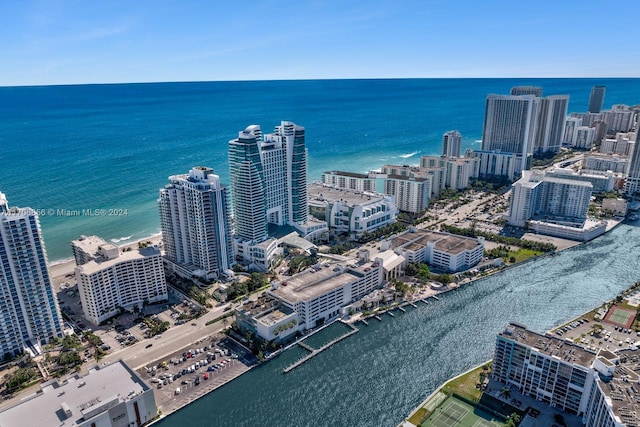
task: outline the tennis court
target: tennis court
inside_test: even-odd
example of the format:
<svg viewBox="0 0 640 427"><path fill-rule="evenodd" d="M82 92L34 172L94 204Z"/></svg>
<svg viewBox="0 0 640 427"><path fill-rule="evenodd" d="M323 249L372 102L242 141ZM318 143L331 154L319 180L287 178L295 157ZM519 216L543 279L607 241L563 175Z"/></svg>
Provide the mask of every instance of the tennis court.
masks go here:
<svg viewBox="0 0 640 427"><path fill-rule="evenodd" d="M490 415L454 397L449 397L440 405L422 425L422 427L498 427L503 424Z"/></svg>
<svg viewBox="0 0 640 427"><path fill-rule="evenodd" d="M621 326L624 328L630 328L635 318L635 313L632 311L618 307L614 306L610 308L610 309L604 319L606 322Z"/></svg>

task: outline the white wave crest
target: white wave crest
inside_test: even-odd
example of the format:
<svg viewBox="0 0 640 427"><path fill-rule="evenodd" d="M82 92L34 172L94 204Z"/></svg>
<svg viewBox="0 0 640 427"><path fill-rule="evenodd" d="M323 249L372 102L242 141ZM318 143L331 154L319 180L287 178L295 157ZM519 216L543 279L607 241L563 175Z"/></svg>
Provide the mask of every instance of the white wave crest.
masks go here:
<svg viewBox="0 0 640 427"><path fill-rule="evenodd" d="M122 242L123 241L130 240L133 236L134 235L129 235L131 236L127 236L118 238L111 239L111 242L116 243Z"/></svg>
<svg viewBox="0 0 640 427"><path fill-rule="evenodd" d="M419 153L417 152L419 151L415 151L415 152L399 155L398 157L406 159L414 156Z"/></svg>

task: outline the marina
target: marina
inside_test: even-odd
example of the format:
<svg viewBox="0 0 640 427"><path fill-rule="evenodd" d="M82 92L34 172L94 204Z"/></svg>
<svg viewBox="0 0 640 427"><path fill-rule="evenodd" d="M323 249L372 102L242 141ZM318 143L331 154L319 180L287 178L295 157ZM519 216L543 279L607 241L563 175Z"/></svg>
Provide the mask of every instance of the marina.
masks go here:
<svg viewBox="0 0 640 427"><path fill-rule="evenodd" d="M331 340L331 341L321 347L316 349L306 344L301 341L296 343L301 347L310 352L310 353L305 356L294 363L284 368L283 373L288 373L294 369L300 366L325 350L329 348L338 342L349 337L349 336L353 335L359 331L356 327L348 323L342 322L343 323L352 329L348 332Z"/></svg>

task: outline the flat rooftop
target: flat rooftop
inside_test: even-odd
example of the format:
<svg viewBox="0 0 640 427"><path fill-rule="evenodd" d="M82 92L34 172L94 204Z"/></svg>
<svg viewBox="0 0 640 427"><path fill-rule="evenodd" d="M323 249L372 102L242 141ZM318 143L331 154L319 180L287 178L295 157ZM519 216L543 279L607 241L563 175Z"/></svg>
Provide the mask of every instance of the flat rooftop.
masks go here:
<svg viewBox="0 0 640 427"><path fill-rule="evenodd" d="M537 349L540 353L557 358L567 363L580 365L588 369L592 364L596 357L596 353L590 351L579 345L565 339L549 335L543 335L529 330L523 325L511 321L499 335L507 339L521 343Z"/></svg>
<svg viewBox="0 0 640 427"><path fill-rule="evenodd" d="M152 257L160 257L161 253L159 248L155 246L149 246L137 250L125 251L121 252L117 258L109 259L100 258L95 260L90 261L76 268L80 269L85 274L92 274L110 267L127 262Z"/></svg>
<svg viewBox="0 0 640 427"><path fill-rule="evenodd" d="M376 203L384 199L383 195L366 192L362 192L331 187L318 183L313 183L308 186L308 195L310 204L320 201L336 202L340 201L344 204L351 206L363 205Z"/></svg>
<svg viewBox="0 0 640 427"><path fill-rule="evenodd" d="M103 246L110 249L113 248L117 248L117 246L112 243L109 243L100 237L95 235L89 236L83 236L71 242L72 246L77 247L86 253L94 256L98 256L100 247Z"/></svg>
<svg viewBox="0 0 640 427"><path fill-rule="evenodd" d="M368 179L369 178L368 174L357 173L342 171L337 171L333 170L335 171L326 171L322 174L329 175L342 176L356 178Z"/></svg>
<svg viewBox="0 0 640 427"><path fill-rule="evenodd" d="M59 426L64 423L65 427L76 426L84 422L82 411L88 412L110 402L116 397L120 403L149 390L149 386L120 360L108 365L90 370L88 374L83 377L72 377L64 382L53 381L42 385L40 391L0 413L0 426L4 427L17 426L26 427ZM63 402L67 405L72 414L68 419L62 409Z"/></svg>
<svg viewBox="0 0 640 427"><path fill-rule="evenodd" d="M376 262L360 262L353 260L350 265L346 266L333 264L319 264L289 278L283 281L277 289L269 291L278 298L293 303L300 301L308 301L318 296L357 281L373 268L381 268Z"/></svg>
<svg viewBox="0 0 640 427"><path fill-rule="evenodd" d="M600 386L605 395L610 398L614 414L618 416L626 426L636 426L640 425L640 389L638 371L640 371L640 352L627 349L617 351L615 356L620 358L619 366L616 366L613 378L601 378Z"/></svg>
<svg viewBox="0 0 640 427"><path fill-rule="evenodd" d="M430 243L435 244L435 248L439 251L446 252L452 254L458 254L466 250L472 250L482 244L477 239L460 236L429 230L417 229L416 231L403 233L395 237L391 241L392 250L401 247L410 251L417 251L422 249Z"/></svg>

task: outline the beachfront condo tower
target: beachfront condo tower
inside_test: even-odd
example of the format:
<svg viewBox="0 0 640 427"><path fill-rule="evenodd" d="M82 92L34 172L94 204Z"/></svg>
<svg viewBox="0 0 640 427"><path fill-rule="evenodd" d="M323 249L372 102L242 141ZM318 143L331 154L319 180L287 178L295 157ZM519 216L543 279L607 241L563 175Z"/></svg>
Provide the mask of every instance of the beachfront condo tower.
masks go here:
<svg viewBox="0 0 640 427"><path fill-rule="evenodd" d="M629 168L628 174L625 185L625 191L628 195L633 196L637 196L637 193L640 193L640 132L637 132L636 140L631 157L631 160Z"/></svg>
<svg viewBox="0 0 640 427"><path fill-rule="evenodd" d="M268 224L294 227L306 240L327 231L326 225L309 219L308 212L307 177L307 151L305 145L305 128L288 121L282 121L272 134L262 134L260 125L251 125L239 133L237 138L229 141L229 168L233 203L235 231L235 251L237 256L263 270L268 269L270 260L276 245L268 233Z"/></svg>
<svg viewBox="0 0 640 427"><path fill-rule="evenodd" d="M590 95L588 109L588 113L600 113L602 109L605 95L606 87L603 85L597 85L592 88Z"/></svg>
<svg viewBox="0 0 640 427"><path fill-rule="evenodd" d="M63 337L63 324L57 300L54 293L47 264L47 258L37 213L30 208L9 207L5 195L0 192L0 356L13 356L27 351L33 355L41 353L42 346L48 343L52 337Z"/></svg>
<svg viewBox="0 0 640 427"><path fill-rule="evenodd" d="M461 148L462 138L460 132L456 130L452 130L443 134L443 142L442 157L460 157L461 153Z"/></svg>
<svg viewBox="0 0 640 427"><path fill-rule="evenodd" d="M540 98L533 95L525 95L517 96L492 94L487 96L483 132L482 150L516 154L516 174L528 169L533 151L538 130L538 122L540 106Z"/></svg>
<svg viewBox="0 0 640 427"><path fill-rule="evenodd" d="M553 153L559 153L562 143L569 101L569 95L553 95L541 99L540 107L538 133L535 143L534 151L536 154Z"/></svg>
<svg viewBox="0 0 640 427"><path fill-rule="evenodd" d="M197 276L207 280L217 278L228 273L232 265L233 257L231 234L230 206L227 188L220 183L220 179L210 167L193 167L188 174L169 176L170 183L160 190L159 207L166 263L169 269L185 277Z"/></svg>

